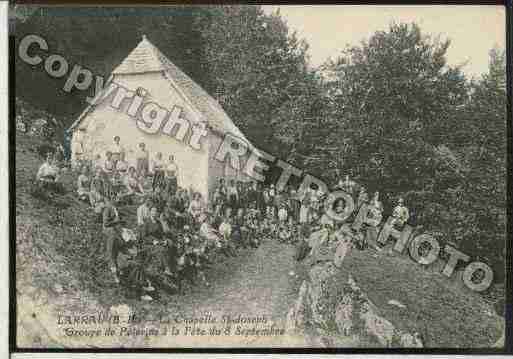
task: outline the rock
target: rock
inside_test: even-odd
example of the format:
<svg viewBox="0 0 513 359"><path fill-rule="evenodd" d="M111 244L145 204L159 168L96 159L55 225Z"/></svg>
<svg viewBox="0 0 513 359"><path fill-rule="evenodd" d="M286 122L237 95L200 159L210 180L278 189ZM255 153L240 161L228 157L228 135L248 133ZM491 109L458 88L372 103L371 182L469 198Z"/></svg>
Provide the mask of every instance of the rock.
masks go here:
<svg viewBox="0 0 513 359"><path fill-rule="evenodd" d="M401 336L399 341L400 347L405 348L423 348L423 344L417 332L413 335L408 333L403 333L399 335Z"/></svg>
<svg viewBox="0 0 513 359"><path fill-rule="evenodd" d="M329 230L327 229L322 229L311 234L307 241L309 246L312 248L312 252L319 246L323 243L327 241L329 236Z"/></svg>
<svg viewBox="0 0 513 359"><path fill-rule="evenodd" d="M343 337L348 337L353 335L353 299L349 293L343 296L341 302L337 305L335 313L335 321L339 332Z"/></svg>
<svg viewBox="0 0 513 359"><path fill-rule="evenodd" d="M309 295L309 286L307 282L303 281L299 291L299 295L294 305L289 312L287 316L287 327L288 331L293 332L299 332L303 330L309 320L309 312L310 308Z"/></svg>
<svg viewBox="0 0 513 359"><path fill-rule="evenodd" d="M384 347L391 347L394 336L395 328L388 320L378 315L372 308L368 308L367 311L361 314L361 317L364 321L365 329L364 329L366 333L376 338L379 343Z"/></svg>
<svg viewBox="0 0 513 359"><path fill-rule="evenodd" d="M328 279L332 277L336 273L336 269L332 262L324 262L324 263L316 265L310 270L311 288L310 293L312 320L316 323L322 326L327 325L330 318L334 316L334 312L330 312L330 303L334 294L330 292L328 285Z"/></svg>
<svg viewBox="0 0 513 359"><path fill-rule="evenodd" d="M406 306L400 302L396 300L389 300L387 303L391 305L398 306L396 307L402 308L406 308Z"/></svg>
<svg viewBox="0 0 513 359"><path fill-rule="evenodd" d="M344 240L340 241L335 251L334 258L333 257L334 264L337 268L341 268L344 259L351 249L351 243L352 242Z"/></svg>
<svg viewBox="0 0 513 359"><path fill-rule="evenodd" d="M336 273L336 269L333 264L334 263L327 262L323 263L320 263L312 267L309 273L310 281L313 285L325 280L332 276Z"/></svg>
<svg viewBox="0 0 513 359"><path fill-rule="evenodd" d="M314 248L311 253L311 263L330 261L333 261L334 257L334 253L336 252L336 243L331 243L323 242Z"/></svg>
<svg viewBox="0 0 513 359"><path fill-rule="evenodd" d="M380 314L379 309L369 299L350 274L342 272L337 268L348 254L352 247L352 243L348 235L342 235L331 244L336 244L335 256L333 261L314 262L309 272L309 281L304 281L299 291L299 296L287 316L287 330L308 337L313 346L324 347L356 347L364 345L365 341L371 338L372 346L377 342L379 346L386 348L394 347L417 348L422 348L423 344L419 334L403 332L395 328L394 324ZM330 241L318 241L317 254L325 248L330 248ZM393 299L387 302L399 308L407 308L403 303ZM341 278L347 278L346 283L340 283Z"/></svg>

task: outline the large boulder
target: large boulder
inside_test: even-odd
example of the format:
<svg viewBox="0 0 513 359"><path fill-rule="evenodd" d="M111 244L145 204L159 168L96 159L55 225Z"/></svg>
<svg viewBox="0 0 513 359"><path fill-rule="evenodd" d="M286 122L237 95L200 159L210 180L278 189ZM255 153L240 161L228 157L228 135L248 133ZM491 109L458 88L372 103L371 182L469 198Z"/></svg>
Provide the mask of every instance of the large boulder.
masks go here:
<svg viewBox="0 0 513 359"><path fill-rule="evenodd" d="M343 227L337 232L325 230L314 233L309 239L309 243L313 248L306 263L310 265L309 280L302 283L298 297L288 314L287 323L289 331L299 335L309 336L312 343L317 346L328 347L351 347L363 346L369 342L382 347L402 346L407 347L419 347L414 334L398 330L392 323L380 314L377 308L362 291L352 276L340 269L346 258L350 255L355 234L352 229L347 226Z"/></svg>
<svg viewBox="0 0 513 359"><path fill-rule="evenodd" d="M335 310L335 320L339 333L343 336L347 337L352 335L354 330L353 319L353 297L348 293L343 296L341 300L338 304Z"/></svg>
<svg viewBox="0 0 513 359"><path fill-rule="evenodd" d="M310 283L311 287L310 294L310 298L312 317L312 321L321 326L327 326L334 313L331 311L333 304L333 294L331 290L330 281L337 271L333 263L334 262L324 262L313 267L310 271Z"/></svg>
<svg viewBox="0 0 513 359"><path fill-rule="evenodd" d="M306 328L307 324L311 317L310 309L311 305L310 304L309 293L310 289L309 284L304 280L299 291L299 295L293 306L289 311L287 318L287 331L290 333L299 333Z"/></svg>

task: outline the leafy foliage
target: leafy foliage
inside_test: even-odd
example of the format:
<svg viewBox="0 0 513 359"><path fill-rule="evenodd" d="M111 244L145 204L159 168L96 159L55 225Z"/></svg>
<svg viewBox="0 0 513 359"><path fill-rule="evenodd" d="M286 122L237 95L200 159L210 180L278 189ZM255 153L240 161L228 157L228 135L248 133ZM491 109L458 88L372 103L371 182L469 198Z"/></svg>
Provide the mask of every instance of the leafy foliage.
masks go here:
<svg viewBox="0 0 513 359"><path fill-rule="evenodd" d="M490 71L479 80L468 81L459 67L449 66L445 57L451 42L428 36L415 24L393 24L387 31L378 31L359 45L346 48L338 58L325 64L320 70L308 66L307 44L291 33L279 13L265 15L259 6L184 6L159 8L56 8L39 8L16 24L16 42L30 32L47 38L52 53L60 53L72 63L78 63L106 76L133 49L144 33L168 57L217 99L237 125L260 148L332 183L343 174L350 174L371 191L379 190L386 209L390 210L396 197L404 197L413 214L413 222L445 233L448 241L473 256L493 263L497 278L502 279L504 268L506 165L506 125L505 56L500 50L491 51ZM83 108L88 91L64 94L61 89L65 80L49 78L41 68L34 68L16 59L16 91L23 98L55 115L65 125L69 125Z"/></svg>
<svg viewBox="0 0 513 359"><path fill-rule="evenodd" d="M329 106L324 107L323 117L328 129L323 146L331 152L331 156L321 147L313 150L311 166L332 180L342 173L350 173L365 185L374 190L387 191L382 196L388 209L392 208L394 199L403 196L415 215L413 221L430 229L445 232L444 241L458 247L474 258L493 264L497 280L502 280L504 274L506 155L506 122L505 55L497 50L491 52L490 70L480 81L468 82L459 68L448 66L445 57L449 44L422 34L416 24L393 24L388 31L375 33L368 41L345 50L340 58L325 65L326 87Z"/></svg>

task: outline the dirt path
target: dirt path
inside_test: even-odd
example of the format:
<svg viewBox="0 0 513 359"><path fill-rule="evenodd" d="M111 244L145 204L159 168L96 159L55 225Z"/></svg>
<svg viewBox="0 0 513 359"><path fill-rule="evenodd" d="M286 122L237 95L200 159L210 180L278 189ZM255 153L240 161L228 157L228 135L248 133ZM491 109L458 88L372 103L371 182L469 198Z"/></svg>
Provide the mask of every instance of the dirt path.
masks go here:
<svg viewBox="0 0 513 359"><path fill-rule="evenodd" d="M292 302L296 299L302 276L299 272L300 268L293 259L294 247L290 245L268 242L264 242L259 248L241 251L237 257L231 258L218 264L206 274L210 285L198 284L187 293L174 296L166 309L176 310L186 315L198 315L207 312L221 313L233 316L240 314L244 316L264 315L275 322L282 322L285 318Z"/></svg>
<svg viewBox="0 0 513 359"><path fill-rule="evenodd" d="M287 331L286 319L287 314L297 297L300 286L304 277L304 270L293 258L294 246L265 241L259 248L240 251L237 256L223 260L208 270L207 277L209 285L199 282L184 292L173 296L161 299L157 302L143 303L139 301L126 304L143 314L145 318L160 317L170 318L172 326L174 317L189 318L200 318L208 314L216 319L216 324L224 328L223 317L228 316L235 320L239 315L244 318L265 317L265 323L255 324L232 324L232 333L227 336L197 336L183 335L185 324L178 324L181 331L179 336L154 337L148 338L141 342L127 341L126 346L173 347L269 347L308 346L304 338L291 337ZM271 327L283 330L283 335L256 336L252 334L244 335L235 333L237 327L250 331L252 327L259 330ZM208 325L199 324L199 327L208 329Z"/></svg>

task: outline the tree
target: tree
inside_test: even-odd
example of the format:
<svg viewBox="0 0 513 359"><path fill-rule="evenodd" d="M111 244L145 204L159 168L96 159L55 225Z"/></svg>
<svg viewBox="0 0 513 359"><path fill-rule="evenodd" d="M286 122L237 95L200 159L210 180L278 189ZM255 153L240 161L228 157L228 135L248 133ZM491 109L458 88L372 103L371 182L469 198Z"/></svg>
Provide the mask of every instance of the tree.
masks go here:
<svg viewBox="0 0 513 359"><path fill-rule="evenodd" d="M60 53L71 63L77 63L90 69L93 73L107 77L110 73L137 44L144 33L173 62L218 100L239 128L259 147L278 156L287 157L293 146L285 141L286 126L296 123L297 116L310 116L304 107L310 107L310 94L318 93L318 77L307 65L307 44L290 33L279 13L265 15L259 6L240 5L234 6L187 6L183 5L157 8L83 8L71 10L65 7L51 8L41 8L16 28L17 42L26 34L34 33L47 39L52 52ZM21 61L16 61L17 93L25 99L54 114L69 125L84 108L85 98L89 93L74 90L70 95L61 90L65 80L51 78L39 69L35 69Z"/></svg>
<svg viewBox="0 0 513 359"><path fill-rule="evenodd" d="M503 278L504 268L506 168L506 119L505 62L504 53L495 49L491 53L490 70L480 81L468 82L459 68L448 66L444 57L450 41L442 42L422 34L416 24L393 24L388 31L378 32L360 45L346 49L340 58L327 64L324 69L330 107L326 114L333 126L325 141L332 147L333 156L319 160L319 169L326 168L334 161L340 173L351 172L362 183L384 193L385 208L394 208L390 200L402 196L417 215L417 222L429 230L442 231L445 235L443 239L473 257L493 265L498 279Z"/></svg>
<svg viewBox="0 0 513 359"><path fill-rule="evenodd" d="M287 157L292 147L283 131L284 125L294 124L303 114L305 107L310 105L304 100L317 84L314 73L307 67L306 42L297 39L294 33L290 34L288 28L279 13L265 15L259 6L239 5L241 6L221 6L211 7L209 13L198 19L198 25L202 26L203 56L210 79L207 88L211 94L216 94L223 107L238 126L258 146L274 155Z"/></svg>
<svg viewBox="0 0 513 359"><path fill-rule="evenodd" d="M497 280L502 281L504 276L506 225L506 195L507 171L506 167L507 147L506 106L507 102L506 89L506 71L505 52L494 48L490 53L490 63L488 73L483 75L482 80L472 83L472 96L466 108L463 127L467 130L465 139L460 142L461 151L464 155L465 161L469 169L462 187L462 194L460 200L456 205L466 216L462 217L461 229L459 235L462 247L468 252L493 264Z"/></svg>

